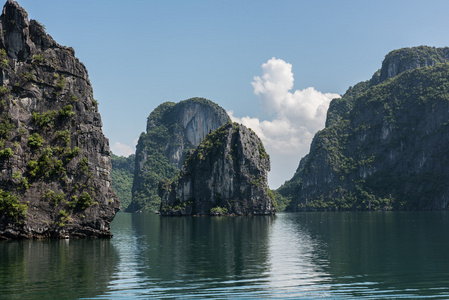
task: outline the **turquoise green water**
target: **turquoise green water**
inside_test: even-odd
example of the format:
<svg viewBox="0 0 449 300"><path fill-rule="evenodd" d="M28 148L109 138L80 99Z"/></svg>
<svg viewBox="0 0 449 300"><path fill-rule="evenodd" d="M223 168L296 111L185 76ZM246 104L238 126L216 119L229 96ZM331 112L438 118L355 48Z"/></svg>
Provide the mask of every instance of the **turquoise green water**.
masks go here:
<svg viewBox="0 0 449 300"><path fill-rule="evenodd" d="M268 217L207 217L163 218L153 214L131 214L119 213L113 223L114 239L107 240L24 241L0 242L0 299L141 299L162 298L203 299L207 298L338 299L401 299L420 298L449 299L449 213L442 212L376 213L312 213L280 214Z"/></svg>

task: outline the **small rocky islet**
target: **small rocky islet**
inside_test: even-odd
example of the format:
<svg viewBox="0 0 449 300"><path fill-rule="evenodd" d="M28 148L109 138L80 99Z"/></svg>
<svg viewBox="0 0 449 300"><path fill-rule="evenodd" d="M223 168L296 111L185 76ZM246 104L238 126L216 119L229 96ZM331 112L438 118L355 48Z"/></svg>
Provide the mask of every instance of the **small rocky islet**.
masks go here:
<svg viewBox="0 0 449 300"><path fill-rule="evenodd" d="M270 167L270 158L266 152L262 142L252 130L236 123L227 123L206 137L197 148L189 153L181 170L180 175L171 182L167 180L161 182L159 186L159 194L162 200L160 214L165 216L180 215L267 215L275 213L276 207L273 195L268 187L267 178Z"/></svg>

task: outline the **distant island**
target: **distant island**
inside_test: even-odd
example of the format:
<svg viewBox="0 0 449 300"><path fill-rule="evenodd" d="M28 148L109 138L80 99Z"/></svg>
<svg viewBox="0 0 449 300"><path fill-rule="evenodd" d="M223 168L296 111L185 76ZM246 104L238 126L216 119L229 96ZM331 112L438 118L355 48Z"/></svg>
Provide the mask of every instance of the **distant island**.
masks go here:
<svg viewBox="0 0 449 300"><path fill-rule="evenodd" d="M158 185L161 179L173 179L179 172L185 161L188 151L196 148L208 134L214 131L226 123L231 121L225 110L212 101L202 98L191 98L178 103L166 102L158 106L148 117L146 133L141 134L137 145L135 159L135 170L132 191L132 199L125 211L130 212L156 211L160 209L161 200L158 194Z"/></svg>

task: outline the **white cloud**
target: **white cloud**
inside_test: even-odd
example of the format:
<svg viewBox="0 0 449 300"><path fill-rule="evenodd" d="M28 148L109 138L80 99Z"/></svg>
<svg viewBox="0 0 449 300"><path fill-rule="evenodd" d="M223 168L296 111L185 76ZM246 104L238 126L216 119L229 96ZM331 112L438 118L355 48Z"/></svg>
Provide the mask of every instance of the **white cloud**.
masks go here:
<svg viewBox="0 0 449 300"><path fill-rule="evenodd" d="M276 188L286 180L290 179L295 171L301 157L308 153L311 141L315 133L324 127L328 107L331 100L341 96L333 93L322 93L311 87L291 92L294 82L294 78L292 70L292 65L280 59L272 58L262 65L263 75L255 76L252 85L255 93L259 98L264 109L271 114L272 120L261 120L247 116L241 118L234 116L233 111L229 112L231 119L253 129L262 140L271 158L272 171L270 173L270 186Z"/></svg>
<svg viewBox="0 0 449 300"><path fill-rule="evenodd" d="M135 149L130 146L125 144L119 143L121 142L116 142L111 146L111 150L115 155L127 157L130 155L135 153Z"/></svg>

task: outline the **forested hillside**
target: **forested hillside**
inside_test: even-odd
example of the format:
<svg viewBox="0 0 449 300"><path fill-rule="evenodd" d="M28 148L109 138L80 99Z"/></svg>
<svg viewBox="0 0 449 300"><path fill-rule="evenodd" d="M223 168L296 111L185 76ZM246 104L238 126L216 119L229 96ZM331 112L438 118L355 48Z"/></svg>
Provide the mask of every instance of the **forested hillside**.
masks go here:
<svg viewBox="0 0 449 300"><path fill-rule="evenodd" d="M125 211L131 201L132 197L132 186L134 177L135 163L135 155L131 155L127 157L118 156L112 153L111 154L111 160L112 166L111 175L112 185L121 203L120 209Z"/></svg>
<svg viewBox="0 0 449 300"><path fill-rule="evenodd" d="M396 50L387 55L380 70L374 74L372 79L350 88L342 98L333 100L328 111L326 127L315 135L308 155L302 159L294 177L278 189L279 194L291 201L289 209L294 211L303 210L416 210L445 209L449 201L449 121L449 67L447 63L449 48L432 48L423 46Z"/></svg>

